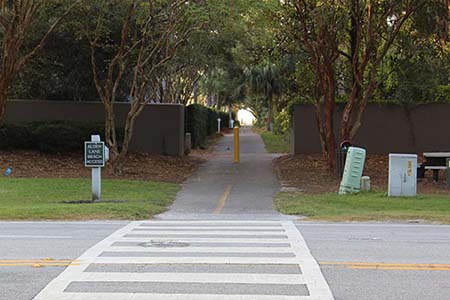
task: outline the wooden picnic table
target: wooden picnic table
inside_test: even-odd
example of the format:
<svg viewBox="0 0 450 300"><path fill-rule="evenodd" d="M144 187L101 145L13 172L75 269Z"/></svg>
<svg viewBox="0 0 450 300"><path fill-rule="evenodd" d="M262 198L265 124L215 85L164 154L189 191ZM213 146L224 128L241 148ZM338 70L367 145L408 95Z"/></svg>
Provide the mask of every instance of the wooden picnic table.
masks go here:
<svg viewBox="0 0 450 300"><path fill-rule="evenodd" d="M424 152L423 155L425 159L425 162L420 165L419 170L419 178L424 178L426 170L432 170L433 172L433 177L434 181L438 182L439 180L439 171L442 170L446 170L447 168L447 159L450 159L450 152Z"/></svg>

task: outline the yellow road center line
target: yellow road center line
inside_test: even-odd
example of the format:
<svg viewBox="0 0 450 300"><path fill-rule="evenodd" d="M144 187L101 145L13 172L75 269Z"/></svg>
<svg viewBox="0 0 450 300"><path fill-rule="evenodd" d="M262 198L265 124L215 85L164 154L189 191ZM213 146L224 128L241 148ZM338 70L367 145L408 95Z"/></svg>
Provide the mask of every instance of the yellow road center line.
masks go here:
<svg viewBox="0 0 450 300"><path fill-rule="evenodd" d="M446 268L442 267L434 267L430 268L424 267L390 267L376 266L370 267L372 266L348 266L348 268L353 269L366 269L375 270L373 269L380 270L405 270L424 271L450 271L450 267Z"/></svg>
<svg viewBox="0 0 450 300"><path fill-rule="evenodd" d="M371 269L394 270L428 270L437 271L435 270L444 271L450 271L450 264L412 264L390 263L380 263L358 262L321 262L320 265L325 266L331 266L342 267L352 269Z"/></svg>
<svg viewBox="0 0 450 300"><path fill-rule="evenodd" d="M223 209L231 191L232 187L231 185L228 185L225 190L224 194L222 196L219 201L219 203L215 210L214 209L213 214L220 214Z"/></svg>
<svg viewBox="0 0 450 300"><path fill-rule="evenodd" d="M58 266L79 266L82 264L76 263L52 263L54 264L46 263L8 263L0 263L0 267L15 267L28 266L35 267Z"/></svg>
<svg viewBox="0 0 450 300"><path fill-rule="evenodd" d="M23 263L40 263L38 262L47 263L66 263L79 262L78 260L74 260L66 259L59 260L41 259L28 259L24 260L0 260L0 263L18 263L16 262Z"/></svg>

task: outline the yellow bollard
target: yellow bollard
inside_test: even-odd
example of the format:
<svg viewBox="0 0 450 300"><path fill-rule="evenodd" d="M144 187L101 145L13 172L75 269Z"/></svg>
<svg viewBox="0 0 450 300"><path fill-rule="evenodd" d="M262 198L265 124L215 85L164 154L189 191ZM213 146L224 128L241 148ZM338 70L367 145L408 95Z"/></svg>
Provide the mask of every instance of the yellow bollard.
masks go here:
<svg viewBox="0 0 450 300"><path fill-rule="evenodd" d="M235 127L234 130L234 163L240 164L240 147L239 142L240 144L239 137L239 127Z"/></svg>

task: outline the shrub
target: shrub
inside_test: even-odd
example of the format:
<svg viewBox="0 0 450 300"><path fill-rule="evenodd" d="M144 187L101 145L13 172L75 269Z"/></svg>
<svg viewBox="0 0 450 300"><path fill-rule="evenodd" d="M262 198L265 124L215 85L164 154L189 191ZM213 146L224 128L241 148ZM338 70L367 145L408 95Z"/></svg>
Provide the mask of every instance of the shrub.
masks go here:
<svg viewBox="0 0 450 300"><path fill-rule="evenodd" d="M33 132L33 136L35 140L36 144L38 150L45 153L61 153L66 152L82 147L84 140L82 131L80 127L74 126L69 126L63 123L58 124L44 124L40 126Z"/></svg>
<svg viewBox="0 0 450 300"><path fill-rule="evenodd" d="M275 115L274 122L274 132L275 134L282 135L286 133L289 133L291 128L292 114L289 108L285 108L280 112Z"/></svg>
<svg viewBox="0 0 450 300"><path fill-rule="evenodd" d="M86 123L63 121L45 121L39 122L12 124L4 124L0 126L0 150L35 150L47 153L57 153L78 151L82 151L84 146L84 142L90 140L92 134L99 134L104 141L104 123ZM123 140L123 129L119 128L117 131L119 142Z"/></svg>
<svg viewBox="0 0 450 300"><path fill-rule="evenodd" d="M186 107L185 116L185 131L191 133L192 148L196 148L204 146L206 139L208 135L208 128L207 124L208 120L208 115L207 108L201 105L194 104Z"/></svg>
<svg viewBox="0 0 450 300"><path fill-rule="evenodd" d="M204 146L206 142L206 138L210 135L214 134L217 130L217 119L221 117L221 129L228 127L229 121L229 114L221 111L218 111L198 104L194 104L186 107L185 112L185 132L191 133L192 148L196 148ZM234 119L235 117L233 113Z"/></svg>
<svg viewBox="0 0 450 300"><path fill-rule="evenodd" d="M4 150L27 149L31 149L33 146L33 141L32 134L29 127L25 125L9 124L4 124L0 126L0 149Z"/></svg>
<svg viewBox="0 0 450 300"><path fill-rule="evenodd" d="M208 115L207 122L207 132L208 136L214 134L217 130L217 119L219 118L219 114L214 110L210 109L207 109L207 117ZM222 128L222 125L221 126Z"/></svg>

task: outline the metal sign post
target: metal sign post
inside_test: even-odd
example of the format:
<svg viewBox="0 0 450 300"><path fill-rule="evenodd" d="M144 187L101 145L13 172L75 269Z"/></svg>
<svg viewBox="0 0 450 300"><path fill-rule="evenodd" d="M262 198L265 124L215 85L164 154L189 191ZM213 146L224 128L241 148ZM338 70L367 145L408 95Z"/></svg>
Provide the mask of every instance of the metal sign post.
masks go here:
<svg viewBox="0 0 450 300"><path fill-rule="evenodd" d="M104 142L100 141L100 135L91 135L91 142L85 142L85 167L92 167L92 202L101 202L101 168L105 166L106 157L108 152L105 148Z"/></svg>

